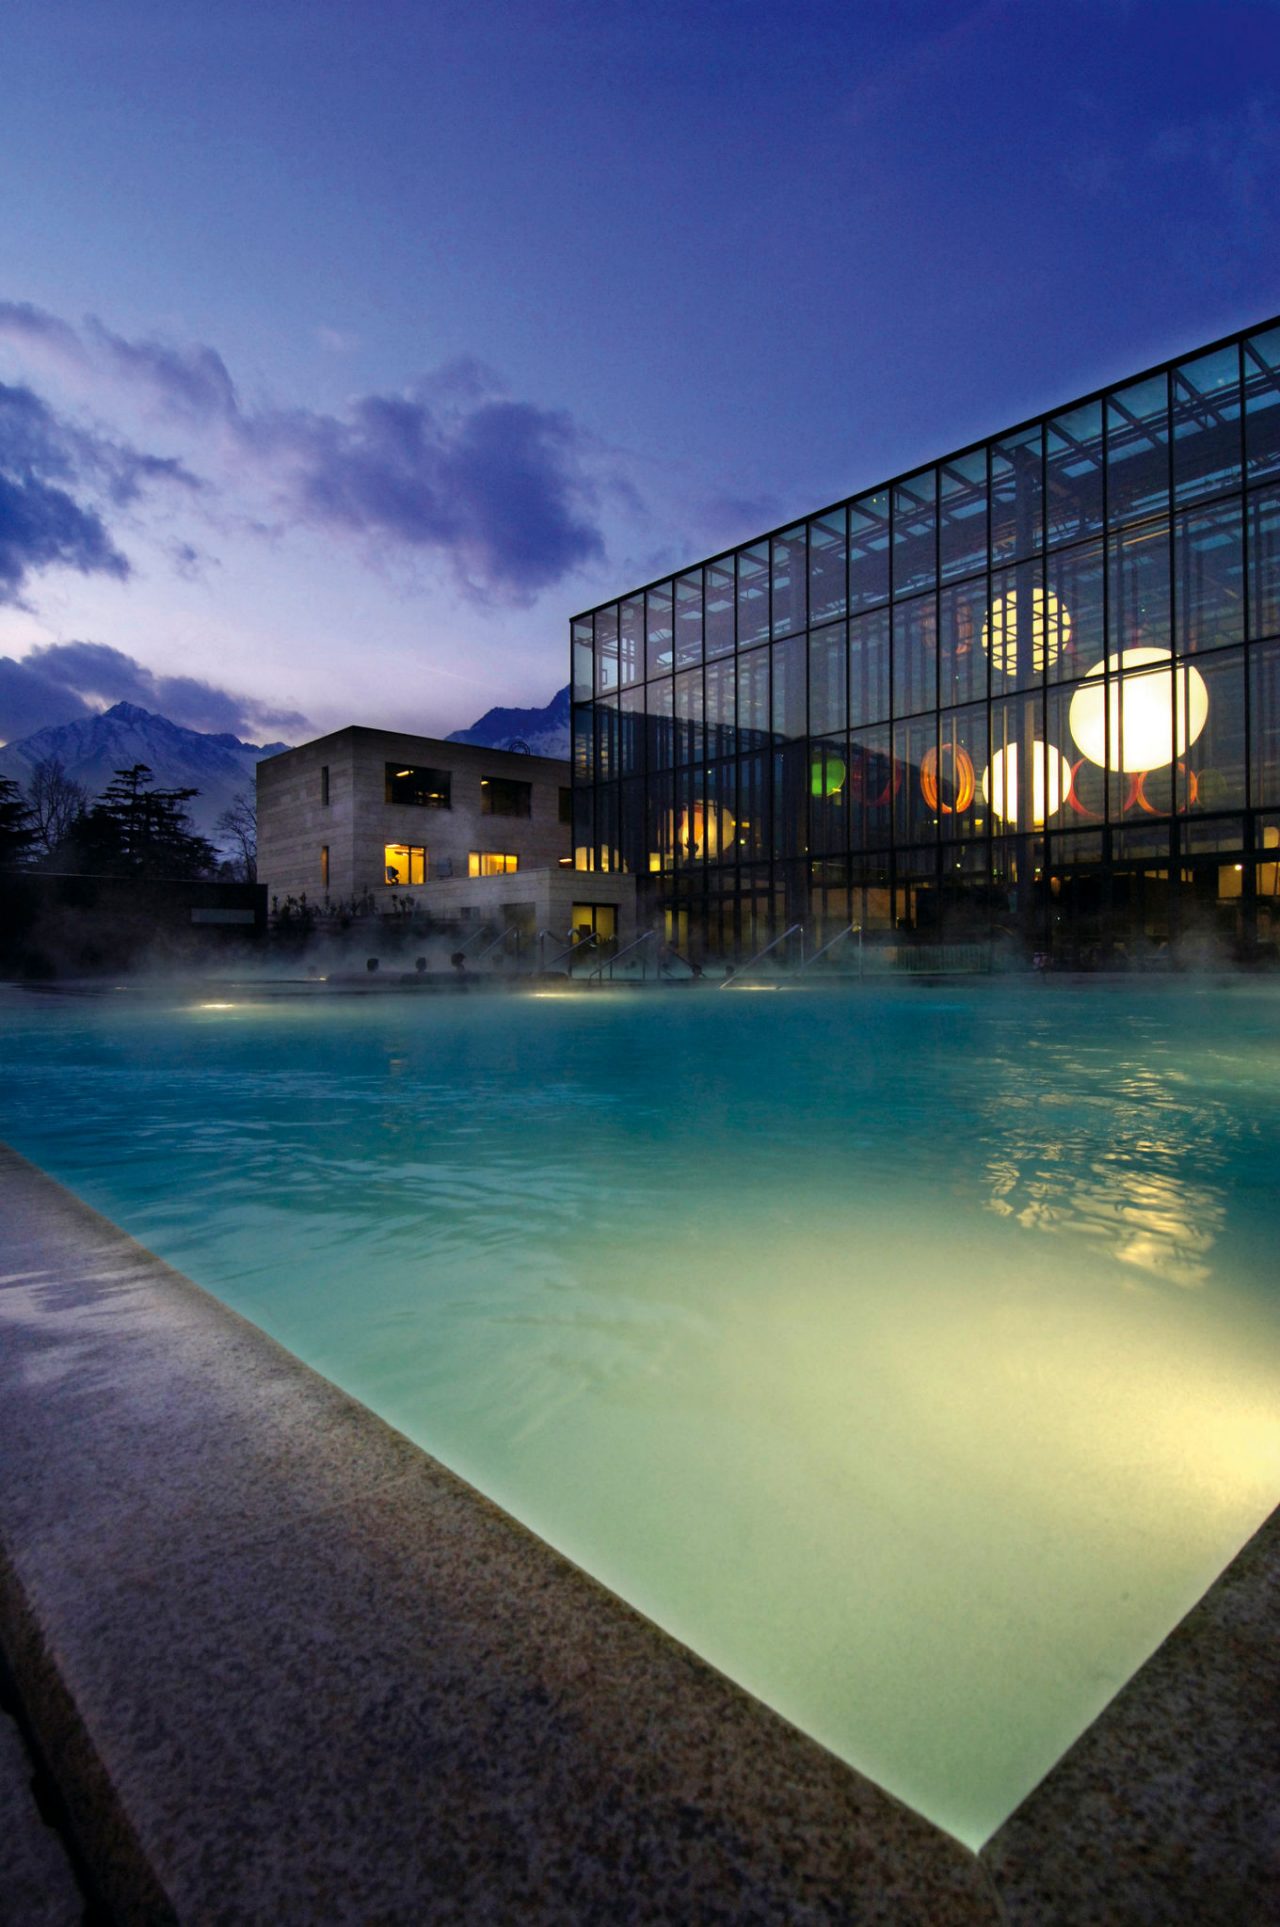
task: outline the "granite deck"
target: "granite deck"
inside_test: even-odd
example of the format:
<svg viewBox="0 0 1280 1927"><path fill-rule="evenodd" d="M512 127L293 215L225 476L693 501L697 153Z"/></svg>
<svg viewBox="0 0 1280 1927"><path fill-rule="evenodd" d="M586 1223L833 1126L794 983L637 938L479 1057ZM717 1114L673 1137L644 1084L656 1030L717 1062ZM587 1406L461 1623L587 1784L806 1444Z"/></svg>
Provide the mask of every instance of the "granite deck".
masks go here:
<svg viewBox="0 0 1280 1927"><path fill-rule="evenodd" d="M851 1770L630 1609L424 1453L13 1152L0 1148L0 1637L30 1726L95 1886L121 1922L643 1923L1053 1923L1279 1921L1280 1670L1272 1628L1280 1514L977 1857Z"/></svg>

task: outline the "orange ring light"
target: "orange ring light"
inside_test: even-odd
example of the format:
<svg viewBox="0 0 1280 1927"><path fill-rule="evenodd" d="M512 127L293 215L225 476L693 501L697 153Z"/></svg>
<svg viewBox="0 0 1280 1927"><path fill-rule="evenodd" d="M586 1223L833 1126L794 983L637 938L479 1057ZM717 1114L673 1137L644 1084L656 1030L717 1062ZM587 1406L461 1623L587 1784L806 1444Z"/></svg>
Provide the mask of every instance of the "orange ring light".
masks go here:
<svg viewBox="0 0 1280 1927"><path fill-rule="evenodd" d="M945 814L962 814L970 807L976 792L976 781L974 765L968 753L957 744L943 745L951 751L956 796L953 804L939 803L939 752L932 748L925 752L920 765L920 781L922 794L928 810Z"/></svg>
<svg viewBox="0 0 1280 1927"><path fill-rule="evenodd" d="M1129 797L1125 805L1126 810L1136 802L1142 810L1151 815L1158 815L1163 813L1146 798L1145 791L1145 781L1149 771L1135 773L1133 778ZM1176 813L1183 813L1197 804L1199 792L1199 779L1197 773L1180 760L1176 765L1176 770L1186 778L1188 787L1187 801Z"/></svg>
<svg viewBox="0 0 1280 1927"><path fill-rule="evenodd" d="M1069 806L1079 815L1094 821L1103 821L1102 813L1091 811L1080 799L1076 790L1076 778L1079 771L1089 759L1081 756L1071 767L1071 779L1066 800Z"/></svg>

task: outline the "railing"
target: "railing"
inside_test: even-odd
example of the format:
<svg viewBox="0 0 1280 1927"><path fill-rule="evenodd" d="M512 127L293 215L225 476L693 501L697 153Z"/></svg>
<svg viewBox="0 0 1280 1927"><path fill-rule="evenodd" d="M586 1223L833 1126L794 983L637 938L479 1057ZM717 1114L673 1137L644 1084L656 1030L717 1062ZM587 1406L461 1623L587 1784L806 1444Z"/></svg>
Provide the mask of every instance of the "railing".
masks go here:
<svg viewBox="0 0 1280 1927"><path fill-rule="evenodd" d="M572 959L575 953L581 949L595 947L597 939L594 933L590 933L584 937L574 939L551 959L550 964L546 963L542 946L545 940L555 942L559 940L555 933L541 929L537 934L538 952L538 968L542 970L550 968L565 958ZM568 973L572 976L572 961Z"/></svg>
<svg viewBox="0 0 1280 1927"><path fill-rule="evenodd" d="M727 988L779 945L798 933L801 939L801 969L803 969L803 948L804 924L799 922L792 925L759 951L744 964L726 976L717 987L722 990Z"/></svg>
<svg viewBox="0 0 1280 1927"><path fill-rule="evenodd" d="M478 963L501 945L513 934L516 938L516 962L519 963L521 935L520 926L510 925L503 929L499 935L491 940L471 961Z"/></svg>
<svg viewBox="0 0 1280 1927"><path fill-rule="evenodd" d="M826 943L800 964L798 974L802 974L848 936L856 934L859 940L858 946L859 974L862 975L863 959L862 928L861 924L850 924L839 931Z"/></svg>
<svg viewBox="0 0 1280 1927"><path fill-rule="evenodd" d="M645 932L611 957L603 961L589 972L585 980L588 984L594 979L603 979L603 973L608 969L610 982L613 980L614 967L632 952L637 950L652 940L656 934L652 929ZM642 978L647 979L647 973L644 968L646 960L641 958Z"/></svg>

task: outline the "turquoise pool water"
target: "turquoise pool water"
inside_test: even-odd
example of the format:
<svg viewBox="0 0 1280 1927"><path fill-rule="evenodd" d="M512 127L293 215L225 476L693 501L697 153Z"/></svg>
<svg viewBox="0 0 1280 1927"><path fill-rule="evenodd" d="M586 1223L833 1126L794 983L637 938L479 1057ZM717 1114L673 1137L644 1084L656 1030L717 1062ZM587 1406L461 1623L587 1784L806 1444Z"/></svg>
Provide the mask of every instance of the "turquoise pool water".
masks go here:
<svg viewBox="0 0 1280 1927"><path fill-rule="evenodd" d="M1071 986L1032 982L887 992L314 999L6 997L0 1015L0 1135L366 1402L702 1654L871 1777L975 1847L985 1839L1166 1634L1280 1497L1277 1150L1280 1145L1280 996L1273 987Z"/></svg>

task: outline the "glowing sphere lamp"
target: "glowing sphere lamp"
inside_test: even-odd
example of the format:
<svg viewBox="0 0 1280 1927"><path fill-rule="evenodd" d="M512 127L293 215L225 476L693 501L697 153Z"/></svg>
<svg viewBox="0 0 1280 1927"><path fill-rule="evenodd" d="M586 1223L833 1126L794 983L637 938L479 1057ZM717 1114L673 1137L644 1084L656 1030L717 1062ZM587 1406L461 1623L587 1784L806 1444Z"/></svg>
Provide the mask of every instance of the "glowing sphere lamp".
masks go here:
<svg viewBox="0 0 1280 1927"><path fill-rule="evenodd" d="M1095 666L1072 698L1067 722L1072 736L1084 756L1097 765L1126 773L1160 769L1181 757L1205 729L1210 701L1203 676L1188 663L1169 674L1173 659L1167 651L1144 647L1121 651Z"/></svg>
<svg viewBox="0 0 1280 1927"><path fill-rule="evenodd" d="M1071 765L1055 747L1037 744L1032 775L1032 824L1037 828L1058 811L1067 797L1071 786ZM984 801L1003 822L1017 825L1019 818L1019 752L1017 743L996 752L981 780L981 790Z"/></svg>
<svg viewBox="0 0 1280 1927"><path fill-rule="evenodd" d="M732 847L737 827L734 817L727 809L714 805L695 804L692 809L681 812L677 821L673 821L675 849L679 855L692 860L701 857L714 861Z"/></svg>
<svg viewBox="0 0 1280 1927"><path fill-rule="evenodd" d="M1070 642L1071 622L1069 611L1056 594L1038 587L1031 590L1030 611L1032 671L1039 676ZM983 625L982 643L997 671L1010 676L1016 672L1018 664L1019 621L1026 618L1019 609L1017 590L995 598Z"/></svg>
<svg viewBox="0 0 1280 1927"><path fill-rule="evenodd" d="M846 764L836 756L816 757L811 761L811 795L819 799L830 798L844 789L847 773Z"/></svg>

